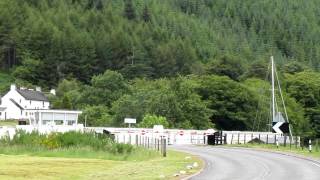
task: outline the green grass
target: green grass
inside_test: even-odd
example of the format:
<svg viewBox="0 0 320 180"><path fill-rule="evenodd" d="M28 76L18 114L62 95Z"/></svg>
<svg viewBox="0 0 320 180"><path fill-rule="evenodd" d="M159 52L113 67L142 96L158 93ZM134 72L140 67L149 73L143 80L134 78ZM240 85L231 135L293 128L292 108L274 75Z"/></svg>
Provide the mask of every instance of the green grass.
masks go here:
<svg viewBox="0 0 320 180"><path fill-rule="evenodd" d="M315 159L320 159L320 147L317 147L313 146L313 148L312 152L309 152L308 148L304 148L298 147L296 148L294 144L293 146L292 144L291 149L289 145L285 146L281 146L277 147L276 145L270 144L235 144L231 145L227 145L225 146L234 147L242 147L258 149L269 150L273 151L282 152L291 153L308 157L317 158Z"/></svg>
<svg viewBox="0 0 320 180"><path fill-rule="evenodd" d="M148 160L138 161L133 160L127 161L118 161L99 159L75 158L49 157L41 157L25 155L0 155L0 179L77 179L109 179L120 180L137 179L141 180L146 179L178 179L177 177L173 177L173 174L183 170L187 171L187 175L197 172L203 164L201 160L194 156L184 153L172 151L168 151L166 158L158 156ZM198 168L190 170L186 170L186 165L193 163L194 162L198 162L200 166ZM190 156L192 159L185 159L186 156Z"/></svg>
<svg viewBox="0 0 320 180"><path fill-rule="evenodd" d="M54 157L77 158L101 159L107 160L126 161L141 161L150 159L160 156L157 152L149 150L142 148L135 148L129 153L113 153L103 150L97 150L90 147L72 147L64 148L48 149L44 147L36 146L31 146L13 145L11 146L0 146L0 154L13 155L41 156L42 157Z"/></svg>
<svg viewBox="0 0 320 180"><path fill-rule="evenodd" d="M0 120L0 126L14 126L18 125L18 121L16 120Z"/></svg>

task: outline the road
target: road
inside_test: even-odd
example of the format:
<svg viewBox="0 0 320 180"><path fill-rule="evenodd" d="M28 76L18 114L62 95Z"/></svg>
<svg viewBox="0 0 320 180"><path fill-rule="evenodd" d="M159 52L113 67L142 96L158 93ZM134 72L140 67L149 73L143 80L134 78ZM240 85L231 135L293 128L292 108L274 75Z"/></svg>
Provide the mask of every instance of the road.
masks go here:
<svg viewBox="0 0 320 180"><path fill-rule="evenodd" d="M188 152L195 155L199 155L206 163L205 169L198 175L191 178L193 180L320 180L320 163L318 163L295 157L268 152L259 151L241 148L230 148L207 146L200 146L185 145L181 146L174 146L171 148L178 150Z"/></svg>

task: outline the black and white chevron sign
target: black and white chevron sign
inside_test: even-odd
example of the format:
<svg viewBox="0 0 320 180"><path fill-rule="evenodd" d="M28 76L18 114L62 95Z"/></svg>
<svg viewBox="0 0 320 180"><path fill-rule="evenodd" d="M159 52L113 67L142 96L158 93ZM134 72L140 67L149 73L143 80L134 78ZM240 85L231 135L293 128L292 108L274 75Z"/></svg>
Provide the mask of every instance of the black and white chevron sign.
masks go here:
<svg viewBox="0 0 320 180"><path fill-rule="evenodd" d="M272 128L274 133L289 133L289 123L285 122L273 122L272 126L273 124L273 127Z"/></svg>

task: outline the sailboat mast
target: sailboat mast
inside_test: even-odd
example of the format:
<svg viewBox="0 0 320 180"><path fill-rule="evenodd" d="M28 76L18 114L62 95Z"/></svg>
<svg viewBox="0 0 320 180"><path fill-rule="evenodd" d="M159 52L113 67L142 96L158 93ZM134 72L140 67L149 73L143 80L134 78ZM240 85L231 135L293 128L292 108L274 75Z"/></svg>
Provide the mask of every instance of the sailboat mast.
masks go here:
<svg viewBox="0 0 320 180"><path fill-rule="evenodd" d="M275 92L274 77L274 60L272 55L271 57L271 64L272 80L272 122L276 121L275 120Z"/></svg>

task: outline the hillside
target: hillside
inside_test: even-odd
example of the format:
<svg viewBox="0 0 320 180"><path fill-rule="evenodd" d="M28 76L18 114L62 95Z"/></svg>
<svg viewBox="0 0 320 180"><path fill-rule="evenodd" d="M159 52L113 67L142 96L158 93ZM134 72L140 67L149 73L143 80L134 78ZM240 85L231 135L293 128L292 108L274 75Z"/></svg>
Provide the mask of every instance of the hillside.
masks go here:
<svg viewBox="0 0 320 180"><path fill-rule="evenodd" d="M91 125L122 125L123 118L128 116L137 117L140 122L148 113L166 117L171 127L195 128L200 129L215 126L222 129L246 129L267 130L268 116L268 102L260 104L259 99L266 99L268 91L262 94L258 87L265 84L268 60L272 54L275 58L286 95L285 99L288 104L288 112L297 133L304 132L311 136L320 136L320 97L319 93L320 45L320 21L319 17L320 4L319 0L267 0L263 1L247 0L132 0L120 1L116 0L0 0L0 64L2 69L12 72L10 76L17 84L26 86L39 85L45 89L57 88L58 97L52 99L54 107L82 109L92 117ZM259 119L263 119L262 125L257 127L253 125L257 118L257 111L262 112Z"/></svg>
<svg viewBox="0 0 320 180"><path fill-rule="evenodd" d="M319 70L320 47L318 10L320 6L318 0L312 0L305 2L297 0L289 1L285 0L277 1L268 0L263 2L250 0L241 1L235 0L228 1L222 0L171 0L155 1L133 0L131 4L116 0L45 0L41 1L25 0L3 0L0 4L0 45L3 52L1 57L3 69L17 65L23 65L15 71L14 76L34 83L49 86L53 86L60 80L66 77L74 77L84 82L88 82L93 74L103 73L106 69L119 70L126 78L143 77L154 78L172 76L179 74L203 73L205 66L210 62L220 59L224 56L233 56L239 63L247 65L255 61L267 61L271 54L275 55L278 62L282 64L291 61L298 61L314 69ZM34 73L31 77L28 73Z"/></svg>

